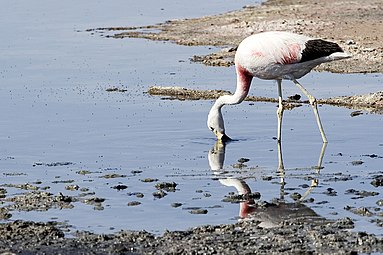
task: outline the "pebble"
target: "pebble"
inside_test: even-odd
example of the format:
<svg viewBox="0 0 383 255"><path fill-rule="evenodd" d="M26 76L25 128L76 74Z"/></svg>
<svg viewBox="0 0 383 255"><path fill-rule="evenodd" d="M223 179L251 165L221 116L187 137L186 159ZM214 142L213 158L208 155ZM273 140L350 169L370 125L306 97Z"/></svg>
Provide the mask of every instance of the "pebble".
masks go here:
<svg viewBox="0 0 383 255"><path fill-rule="evenodd" d="M175 191L175 189L177 185L177 183L173 182L161 182L163 183L158 183L154 186L158 189L163 189L167 191Z"/></svg>
<svg viewBox="0 0 383 255"><path fill-rule="evenodd" d="M132 201L128 203L128 206L137 206L141 204L141 202L137 201Z"/></svg>
<svg viewBox="0 0 383 255"><path fill-rule="evenodd" d="M126 194L129 196L136 196L138 198L143 198L144 196L144 194L140 192L130 192Z"/></svg>
<svg viewBox="0 0 383 255"><path fill-rule="evenodd" d="M118 190L118 191L123 190L129 188L127 187L129 186L120 184L112 187L111 188Z"/></svg>
<svg viewBox="0 0 383 255"><path fill-rule="evenodd" d="M356 161L352 161L351 163L353 166L362 165L364 162L360 160L354 160Z"/></svg>
<svg viewBox="0 0 383 255"><path fill-rule="evenodd" d="M168 194L162 190L157 191L152 193L154 197L159 198L159 199L164 197Z"/></svg>
<svg viewBox="0 0 383 255"><path fill-rule="evenodd" d="M357 111L355 111L351 112L350 116L353 117L358 116L363 114L363 112L359 110Z"/></svg>
<svg viewBox="0 0 383 255"><path fill-rule="evenodd" d="M108 179L119 178L123 178L127 176L125 175L114 173L110 174L107 174L99 177L102 178Z"/></svg>
<svg viewBox="0 0 383 255"><path fill-rule="evenodd" d="M195 209L190 211L188 211L192 214L207 214L208 212L208 210L206 209Z"/></svg>
<svg viewBox="0 0 383 255"><path fill-rule="evenodd" d="M75 173L79 174L84 175L92 173L91 171L87 170L82 170L78 171Z"/></svg>
<svg viewBox="0 0 383 255"><path fill-rule="evenodd" d="M302 196L298 193L296 192L293 193L289 196L295 201L299 200Z"/></svg>
<svg viewBox="0 0 383 255"><path fill-rule="evenodd" d="M371 180L371 185L373 185L375 187L383 186L383 176L378 176L373 178L375 179L372 181Z"/></svg>
<svg viewBox="0 0 383 255"><path fill-rule="evenodd" d="M288 99L293 100L295 100L296 101L301 99L301 95L297 94L290 96L288 96Z"/></svg>
<svg viewBox="0 0 383 255"><path fill-rule="evenodd" d="M240 163L244 163L250 161L250 159L246 158L242 158L238 159L239 164Z"/></svg>
<svg viewBox="0 0 383 255"><path fill-rule="evenodd" d="M348 41L347 39L345 43L348 45L352 45L356 44L354 40L350 39Z"/></svg>
<svg viewBox="0 0 383 255"><path fill-rule="evenodd" d="M92 205L97 203L101 203L105 201L105 199L104 198L92 197L93 198L86 199L85 198L84 203L88 204L92 204Z"/></svg>
<svg viewBox="0 0 383 255"><path fill-rule="evenodd" d="M144 178L146 179L141 179L141 182L154 182L158 181L158 179L152 178Z"/></svg>
<svg viewBox="0 0 383 255"><path fill-rule="evenodd" d="M74 191L79 189L80 187L77 185L69 185L64 188L67 190L69 190Z"/></svg>
<svg viewBox="0 0 383 255"><path fill-rule="evenodd" d="M337 196L337 192L332 188L329 188L323 193L330 196Z"/></svg>

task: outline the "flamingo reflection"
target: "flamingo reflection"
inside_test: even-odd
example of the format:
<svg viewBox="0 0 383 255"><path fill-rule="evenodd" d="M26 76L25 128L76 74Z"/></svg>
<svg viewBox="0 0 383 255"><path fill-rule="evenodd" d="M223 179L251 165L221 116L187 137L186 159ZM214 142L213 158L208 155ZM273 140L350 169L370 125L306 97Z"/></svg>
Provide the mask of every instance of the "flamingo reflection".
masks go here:
<svg viewBox="0 0 383 255"><path fill-rule="evenodd" d="M275 227L284 220L299 219L320 222L326 221L325 219L316 214L313 210L301 203L318 184L318 179L313 179L310 186L301 197L300 200L294 203L286 203L284 200L285 190L284 192L285 183L284 179L285 172L282 155L282 147L280 142L278 142L278 171L281 178L280 198L272 202L256 202L251 194L253 194L248 184L242 179L231 177L226 177L225 174L224 166L226 143L222 141L218 140L213 147L209 150L208 155L209 164L211 169L218 177L219 182L225 186L234 187L238 193L244 200L239 203L240 207L239 214L240 219L255 219L260 221L259 227ZM323 157L327 144L324 143L321 150L317 166L315 167L318 174L321 168Z"/></svg>
<svg viewBox="0 0 383 255"><path fill-rule="evenodd" d="M222 174L223 170L223 166L225 158L225 153L226 143L220 140L217 140L214 146L209 150L208 157L209 163L211 170L213 170L216 175ZM225 186L230 186L234 187L237 191L239 195L246 195L251 193L251 189L246 183L245 181L237 178L218 178L219 182ZM239 217L241 218L245 218L256 209L254 199L249 199L244 201L240 202L240 206Z"/></svg>

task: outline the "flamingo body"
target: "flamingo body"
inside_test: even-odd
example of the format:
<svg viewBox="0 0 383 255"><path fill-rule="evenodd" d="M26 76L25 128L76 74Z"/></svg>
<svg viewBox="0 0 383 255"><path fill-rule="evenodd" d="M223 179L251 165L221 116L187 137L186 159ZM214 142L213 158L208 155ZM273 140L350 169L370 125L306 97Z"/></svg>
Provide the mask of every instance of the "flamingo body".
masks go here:
<svg viewBox="0 0 383 255"><path fill-rule="evenodd" d="M282 104L281 83L282 79L292 80L309 98L310 104L316 108L316 102L315 98L308 93L296 80L304 76L316 66L322 63L338 60L350 57L350 54L344 53L338 44L319 39L315 39L302 35L286 32L272 31L252 35L244 39L239 45L235 57L235 63L237 75L237 87L234 95L226 95L219 97L209 112L208 119L208 127L214 132L218 139L229 139L225 132L221 108L225 105L237 104L243 101L249 92L251 82L253 77L268 80L278 80L279 102L279 111L278 116L280 115L279 129L283 110ZM327 142L319 117L315 108L314 110L322 136L324 142ZM280 130L278 131L278 140L280 140Z"/></svg>
<svg viewBox="0 0 383 255"><path fill-rule="evenodd" d="M285 32L265 32L250 36L243 40L238 47L235 59L236 66L241 66L253 76L262 79L299 79L310 71L316 66L322 63L331 61L341 57L348 57L336 43L329 42L319 39L312 39L306 36Z"/></svg>

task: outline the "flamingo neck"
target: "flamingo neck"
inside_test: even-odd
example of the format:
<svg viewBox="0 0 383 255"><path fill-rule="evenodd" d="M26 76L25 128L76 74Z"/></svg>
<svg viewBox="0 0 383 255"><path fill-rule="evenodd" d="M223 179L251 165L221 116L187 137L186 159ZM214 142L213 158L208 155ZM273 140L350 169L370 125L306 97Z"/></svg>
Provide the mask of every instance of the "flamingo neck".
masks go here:
<svg viewBox="0 0 383 255"><path fill-rule="evenodd" d="M214 105L214 107L218 109L219 110L225 105L233 105L241 103L246 97L249 91L251 82L253 77L247 70L240 65L236 65L237 79L237 84L235 93L232 95L225 95L218 98Z"/></svg>

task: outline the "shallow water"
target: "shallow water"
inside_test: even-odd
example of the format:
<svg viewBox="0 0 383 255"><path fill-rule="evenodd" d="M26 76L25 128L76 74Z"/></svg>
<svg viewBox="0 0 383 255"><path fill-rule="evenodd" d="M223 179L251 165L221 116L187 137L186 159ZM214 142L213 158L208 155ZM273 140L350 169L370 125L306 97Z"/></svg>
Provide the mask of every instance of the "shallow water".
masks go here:
<svg viewBox="0 0 383 255"><path fill-rule="evenodd" d="M285 186L281 187L276 140L272 139L276 134L276 105L268 103L249 103L223 108L228 134L237 140L226 145L223 167L227 172L217 175L209 155L216 141L206 126L206 117L212 101L172 101L150 96L144 93L150 85L173 85L193 88L234 90L234 68L207 67L189 62L191 55L208 53L215 50L208 47L187 47L136 39L108 39L85 32L86 28L151 24L173 18L197 16L229 10L229 5L216 4L185 13L174 11L185 10L180 2L170 1L155 8L147 8L147 4L136 5L137 11L126 14L133 7L118 1L112 5L84 3L79 5L57 2L48 5L40 0L41 6L9 2L1 11L4 39L0 43L1 53L0 76L0 104L2 117L0 121L0 162L1 184L32 184L51 193L77 196L87 192L66 190L67 185L77 185L93 193L84 198L96 197L105 199L101 207L73 201L73 209L50 209L46 211L12 211L12 220L20 219L40 221L54 220L67 222L75 230L89 230L99 232L111 232L121 229L145 230L160 233L167 229L181 229L202 224L232 223L238 220L240 204L221 201L231 192L236 192L235 188L223 185L225 178L243 179L253 192L260 192L261 200L270 201L283 195L287 202L293 202L290 194L296 192L304 194L314 178L319 183L307 197L315 200L304 204L321 216L330 219L350 217L356 220L356 229L381 234L383 230L370 220L382 219L381 208L376 203L382 196L382 187L371 186L372 175L383 174L383 142L380 137L382 116L367 113L354 117L349 116L353 110L322 105L319 110L329 142L325 152L320 173L315 170L323 145L310 107L306 105L284 113L282 149L285 169ZM325 97L369 92L381 89L383 75L311 73L300 81L317 97ZM276 90L274 82L255 80L251 93L266 96L275 96ZM160 199L152 196L157 182L174 182L178 184L175 191ZM350 189L379 192L381 194L361 198L346 191ZM369 217L353 213L345 207L367 208L375 214ZM290 82L284 82L284 96L300 93ZM26 191L19 188L6 187L8 198ZM233 167L240 158L248 158L247 167L239 168ZM194 208L208 209L207 214L190 214ZM110 87L126 88L126 92L105 92ZM246 1L233 3L232 9L245 5ZM328 187L336 191L336 196L329 196ZM126 185L126 189L118 191L112 187ZM119 174L121 177L105 178L107 174ZM127 206L132 201L142 202L137 206ZM159 179L154 182L142 182L146 178ZM142 192L144 198L135 197L134 192ZM171 204L177 202L183 204L175 209ZM54 162L68 163L49 167Z"/></svg>

